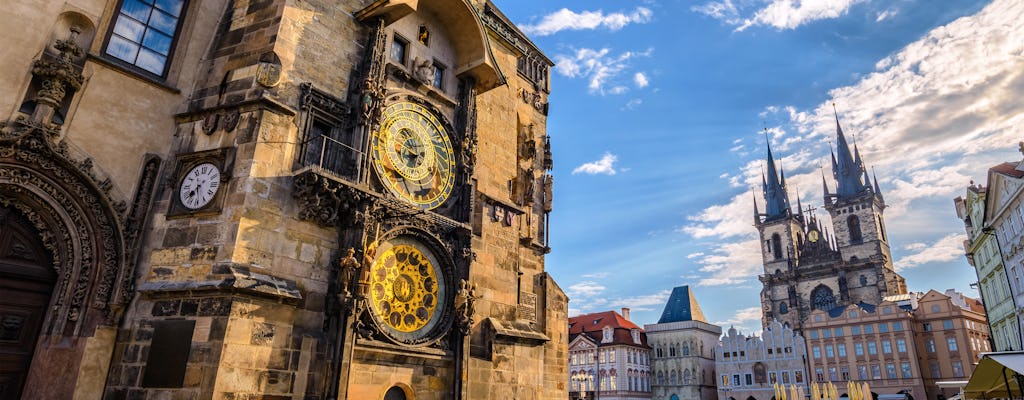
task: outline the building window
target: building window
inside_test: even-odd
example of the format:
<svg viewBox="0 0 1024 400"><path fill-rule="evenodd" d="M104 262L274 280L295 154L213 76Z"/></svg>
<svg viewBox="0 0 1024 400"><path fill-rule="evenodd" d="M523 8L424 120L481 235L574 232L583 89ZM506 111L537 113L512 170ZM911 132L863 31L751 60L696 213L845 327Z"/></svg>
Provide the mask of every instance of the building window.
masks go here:
<svg viewBox="0 0 1024 400"><path fill-rule="evenodd" d="M779 313L783 315L784 315L788 313L788 305L786 302L782 302L781 304L780 302Z"/></svg>
<svg viewBox="0 0 1024 400"><path fill-rule="evenodd" d="M882 341L882 350L884 354L891 354L892 352L892 345L890 341L886 340L887 341Z"/></svg>
<svg viewBox="0 0 1024 400"><path fill-rule="evenodd" d="M869 356L870 355L876 355L877 353L877 347L875 342L871 341L872 342L867 342L867 347Z"/></svg>
<svg viewBox="0 0 1024 400"><path fill-rule="evenodd" d="M445 71L445 67L439 64L435 63L434 66L433 78L432 83L434 87L443 91L443 87Z"/></svg>
<svg viewBox="0 0 1024 400"><path fill-rule="evenodd" d="M820 347L816 346L815 345L812 349L812 353L814 358L821 358L821 351Z"/></svg>
<svg viewBox="0 0 1024 400"><path fill-rule="evenodd" d="M745 384L749 386L753 384L753 378L752 374L748 374L745 374Z"/></svg>
<svg viewBox="0 0 1024 400"><path fill-rule="evenodd" d="M843 335L843 328L841 327L838 327L834 328L834 336L837 337L842 337Z"/></svg>
<svg viewBox="0 0 1024 400"><path fill-rule="evenodd" d="M850 380L849 367L847 366L843 366L841 367L840 368L840 374L841 380L845 381L849 381Z"/></svg>
<svg viewBox="0 0 1024 400"><path fill-rule="evenodd" d="M816 381L820 381L818 382L824 381L824 377L823 370L821 367L816 367L815 370L816 377Z"/></svg>
<svg viewBox="0 0 1024 400"><path fill-rule="evenodd" d="M141 386L148 388L182 388L185 376L188 358L191 348L193 332L195 327L195 321L190 320L153 321L153 334L149 352L142 379Z"/></svg>
<svg viewBox="0 0 1024 400"><path fill-rule="evenodd" d="M772 247L774 258L777 260L782 258L782 254L781 239L778 234L773 234L772 239Z"/></svg>
<svg viewBox="0 0 1024 400"><path fill-rule="evenodd" d="M822 337L825 338L830 338L832 333L831 329L827 328L823 328L825 329L822 329Z"/></svg>
<svg viewBox="0 0 1024 400"><path fill-rule="evenodd" d="M837 381L838 379L838 375L837 368L835 367L828 367L828 372L830 381Z"/></svg>
<svg viewBox="0 0 1024 400"><path fill-rule="evenodd" d="M834 351L834 349L832 345L826 345L825 347L825 351L826 357L831 358L835 356Z"/></svg>
<svg viewBox="0 0 1024 400"><path fill-rule="evenodd" d="M841 344L837 344L837 353L839 357L846 357L847 355L845 344L839 343Z"/></svg>
<svg viewBox="0 0 1024 400"><path fill-rule="evenodd" d="M729 377L726 375L721 375L722 386L729 386ZM660 377L660 372L659 375Z"/></svg>
<svg viewBox="0 0 1024 400"><path fill-rule="evenodd" d="M777 373L773 371L774 372L769 372L769 382L772 384L776 384L778 381Z"/></svg>
<svg viewBox="0 0 1024 400"><path fill-rule="evenodd" d="M864 287L868 285L868 280L866 276L864 275L860 275L860 278L859 278L861 286Z"/></svg>
<svg viewBox="0 0 1024 400"><path fill-rule="evenodd" d="M894 363L886 363L886 368L887 378L891 379L895 379L898 378L895 365Z"/></svg>
<svg viewBox="0 0 1024 400"><path fill-rule="evenodd" d="M897 351L901 353L906 353L907 351L906 343L905 339L896 339L896 341Z"/></svg>
<svg viewBox="0 0 1024 400"><path fill-rule="evenodd" d="M802 371L794 371L794 376L796 384L797 383L803 383L803 375Z"/></svg>
<svg viewBox="0 0 1024 400"><path fill-rule="evenodd" d="M926 340L926 346L928 353L932 353L936 352L935 340L930 338Z"/></svg>
<svg viewBox="0 0 1024 400"><path fill-rule="evenodd" d="M901 370L902 378L910 379L912 376L911 364L908 362L902 362L901 365Z"/></svg>
<svg viewBox="0 0 1024 400"><path fill-rule="evenodd" d="M859 325L853 325L855 326L851 326L851 334L854 335L858 335L861 333L861 329Z"/></svg>
<svg viewBox="0 0 1024 400"><path fill-rule="evenodd" d="M957 351L958 347L956 338L947 338L947 343L949 351Z"/></svg>
<svg viewBox="0 0 1024 400"><path fill-rule="evenodd" d="M860 224L859 218L855 215L851 215L847 220L848 229L850 236L850 240L851 244L859 244L863 242L862 234Z"/></svg>
<svg viewBox="0 0 1024 400"><path fill-rule="evenodd" d="M945 330L949 330L953 329L953 321L951 320L944 320L943 323L943 329Z"/></svg>
<svg viewBox="0 0 1024 400"><path fill-rule="evenodd" d="M820 285L814 289L811 295L812 303L815 309L827 311L835 307L835 299L832 291L828 286Z"/></svg>
<svg viewBox="0 0 1024 400"><path fill-rule="evenodd" d="M867 370L867 366L863 365L858 365L857 367L858 375L858 379L860 380L864 380L868 379Z"/></svg>
<svg viewBox="0 0 1024 400"><path fill-rule="evenodd" d="M929 363L930 374L931 378L939 378L941 377L941 373L940 369L939 364L937 361L933 360Z"/></svg>
<svg viewBox="0 0 1024 400"><path fill-rule="evenodd" d="M882 379L879 365L875 364L874 363L871 367L872 379Z"/></svg>
<svg viewBox="0 0 1024 400"><path fill-rule="evenodd" d="M809 330L809 335L810 339L818 339L819 337L818 330L814 329L815 330Z"/></svg>
<svg viewBox="0 0 1024 400"><path fill-rule="evenodd" d="M953 360L952 363L953 376L957 378L959 378L964 377L964 373L963 368L961 361L957 360Z"/></svg>
<svg viewBox="0 0 1024 400"><path fill-rule="evenodd" d="M863 328L864 328L864 333L866 334L870 334L874 333L874 330L873 325L869 324L865 324Z"/></svg>
<svg viewBox="0 0 1024 400"><path fill-rule="evenodd" d="M123 0L106 47L107 54L155 75L164 77L176 35L180 27L180 23L184 5L184 0L139 0Z"/></svg>
<svg viewBox="0 0 1024 400"><path fill-rule="evenodd" d="M884 333L889 331L887 323L879 323L878 326L878 332L880 333Z"/></svg>
<svg viewBox="0 0 1024 400"><path fill-rule="evenodd" d="M941 309L939 305L932 305L931 307L931 311L934 313L940 312Z"/></svg>
<svg viewBox="0 0 1024 400"><path fill-rule="evenodd" d="M733 386L739 386L740 384L740 375L738 374L734 374L733 377Z"/></svg>
<svg viewBox="0 0 1024 400"><path fill-rule="evenodd" d="M864 355L864 353L863 344L858 342L859 343L854 343L854 345L855 355L860 356Z"/></svg>
<svg viewBox="0 0 1024 400"><path fill-rule="evenodd" d="M397 35L395 35L393 39L390 55L391 61L397 64L404 66L406 62L408 42Z"/></svg>
<svg viewBox="0 0 1024 400"><path fill-rule="evenodd" d="M782 371L781 376L782 374L782 383L785 384L789 384L790 382L790 376L788 371Z"/></svg>
<svg viewBox="0 0 1024 400"><path fill-rule="evenodd" d="M894 322L893 321L892 327L893 331L902 331L903 329L902 322L898 321Z"/></svg>

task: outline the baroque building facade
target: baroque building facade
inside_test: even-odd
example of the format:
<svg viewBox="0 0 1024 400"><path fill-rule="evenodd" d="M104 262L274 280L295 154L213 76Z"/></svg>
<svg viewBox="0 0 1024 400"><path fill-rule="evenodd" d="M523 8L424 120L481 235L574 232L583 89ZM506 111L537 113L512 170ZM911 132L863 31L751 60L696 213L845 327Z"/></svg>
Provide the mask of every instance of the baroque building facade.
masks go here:
<svg viewBox="0 0 1024 400"><path fill-rule="evenodd" d="M1017 309L1010 282L997 239L992 230L985 228L988 189L984 186L972 184L968 187L965 197L957 197L954 201L958 217L964 221L967 238L964 245L968 262L975 270L978 278L977 282L979 293L983 299L991 334L992 346L995 351L1009 351L1022 349L1021 327L1018 321Z"/></svg>
<svg viewBox="0 0 1024 400"><path fill-rule="evenodd" d="M623 308L621 314L614 311L607 311L581 315L569 318L569 399L601 399L614 400L651 398L651 384L650 380L651 352L645 332L629 319L629 308Z"/></svg>
<svg viewBox="0 0 1024 400"><path fill-rule="evenodd" d="M567 396L567 297L544 269L552 191L551 154L546 132L549 60L487 0L379 1L76 0L65 2L15 2L0 11L9 24L3 35L8 50L1 66L0 134L0 285L13 294L0 301L3 336L2 398L348 398L423 399L508 398L563 399Z"/></svg>
<svg viewBox="0 0 1024 400"><path fill-rule="evenodd" d="M1021 350L1024 344L1024 256L1024 160L1002 163L988 169L986 185L982 186L970 186L967 199L955 199L958 214L965 222L968 238L965 244L968 260L977 270L981 294L988 311L996 348L1000 350ZM983 200L971 195L972 189L983 194ZM1024 141L1018 146L1024 154Z"/></svg>
<svg viewBox="0 0 1024 400"><path fill-rule="evenodd" d="M722 332L719 326L708 323L690 287L685 285L674 288L658 322L654 324L646 324L644 328L647 333L652 352L651 374L652 378L652 399L663 400L695 399L706 400L717 400L714 349Z"/></svg>
<svg viewBox="0 0 1024 400"><path fill-rule="evenodd" d="M766 211L761 213L755 197L754 222L759 233L764 272L759 278L763 285L761 294L762 324L766 326L773 320L778 320L801 332L808 316L815 310L825 310L861 302L876 304L886 295L906 293L905 279L894 270L883 214L886 205L877 183L869 174L857 147L849 145L836 117L836 150L832 155L832 172L835 188L834 193L823 175L824 208L829 212L831 226L827 226L815 216L813 208L803 209L798 197L795 211L791 204L784 172L777 167L769 144L767 154L767 170L762 182L762 192Z"/></svg>
<svg viewBox="0 0 1024 400"><path fill-rule="evenodd" d="M723 335L715 349L715 369L717 376L718 398L722 400L769 400L775 396L775 384L784 385L788 391L792 384L802 388L804 393L809 393L807 386L806 345L804 338L779 321L774 321L764 329L760 337L752 335L748 336L737 332L736 328L731 328Z"/></svg>

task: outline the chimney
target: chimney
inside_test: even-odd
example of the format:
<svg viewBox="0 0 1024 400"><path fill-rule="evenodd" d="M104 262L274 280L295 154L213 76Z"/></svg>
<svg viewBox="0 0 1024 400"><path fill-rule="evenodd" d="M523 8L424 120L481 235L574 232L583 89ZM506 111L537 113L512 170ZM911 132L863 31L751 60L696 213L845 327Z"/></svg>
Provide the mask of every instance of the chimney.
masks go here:
<svg viewBox="0 0 1024 400"><path fill-rule="evenodd" d="M622 308L621 309L621 314L625 320L630 320L630 309L625 307L624 307Z"/></svg>

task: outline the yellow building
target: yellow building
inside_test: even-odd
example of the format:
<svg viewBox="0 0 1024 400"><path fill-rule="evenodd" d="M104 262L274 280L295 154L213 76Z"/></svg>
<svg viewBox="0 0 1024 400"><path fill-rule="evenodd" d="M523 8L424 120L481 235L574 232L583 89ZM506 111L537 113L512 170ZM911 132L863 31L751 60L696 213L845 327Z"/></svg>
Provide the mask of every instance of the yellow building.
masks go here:
<svg viewBox="0 0 1024 400"><path fill-rule="evenodd" d="M551 202L551 154L546 132L549 60L487 0L286 1L282 0L78 0L46 2L20 0L3 7L5 56L0 66L0 202L0 270L2 334L2 398L293 398L426 399L477 398L564 399L567 395L567 297L544 270Z"/></svg>

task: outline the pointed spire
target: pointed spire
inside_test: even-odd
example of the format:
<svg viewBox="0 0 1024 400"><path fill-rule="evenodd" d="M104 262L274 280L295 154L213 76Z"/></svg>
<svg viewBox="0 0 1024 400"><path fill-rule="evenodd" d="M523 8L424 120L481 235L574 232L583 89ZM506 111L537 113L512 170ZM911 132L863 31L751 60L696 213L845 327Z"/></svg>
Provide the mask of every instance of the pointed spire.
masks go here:
<svg viewBox="0 0 1024 400"><path fill-rule="evenodd" d="M806 227L804 215L803 217L803 210L801 202L799 189L795 186L794 188L796 193L797 203L797 214L800 218L802 226L803 225Z"/></svg>
<svg viewBox="0 0 1024 400"><path fill-rule="evenodd" d="M836 121L836 130L838 153L838 159L834 161L834 165L833 172L838 184L837 187L837 195L843 197L857 195L865 191L868 187L863 183L861 175L862 170L862 166L860 162L855 160L848 143L843 132L838 118L838 114L833 103ZM834 160L837 155L833 154Z"/></svg>
<svg viewBox="0 0 1024 400"><path fill-rule="evenodd" d="M823 168L821 168L822 180L824 198L827 203L830 196L831 196L825 175Z"/></svg>
<svg viewBox="0 0 1024 400"><path fill-rule="evenodd" d="M753 202L754 207L753 208L754 210L753 214L755 226L756 225L760 223L760 215L757 203L757 197L753 190L751 192L753 199L752 198Z"/></svg>
<svg viewBox="0 0 1024 400"><path fill-rule="evenodd" d="M879 186L877 176L873 167L872 166L873 183L873 187L874 193L880 197L882 196Z"/></svg>
<svg viewBox="0 0 1024 400"><path fill-rule="evenodd" d="M781 181L771 149L767 130L765 130L765 137L767 148L767 177L763 176L764 190L766 205L766 219L772 219L786 216L789 209L788 198L784 184L784 174Z"/></svg>

